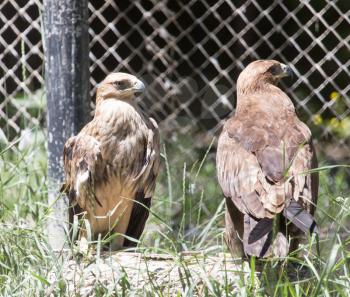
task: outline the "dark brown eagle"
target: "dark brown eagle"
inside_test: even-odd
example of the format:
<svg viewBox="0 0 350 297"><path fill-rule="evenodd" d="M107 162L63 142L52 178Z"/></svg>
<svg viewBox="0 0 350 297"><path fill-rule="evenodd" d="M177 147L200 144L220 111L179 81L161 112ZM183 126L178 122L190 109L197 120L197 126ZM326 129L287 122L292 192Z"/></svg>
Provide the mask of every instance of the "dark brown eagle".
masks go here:
<svg viewBox="0 0 350 297"><path fill-rule="evenodd" d="M282 257L297 248L301 233L318 232L313 216L318 193L318 173L309 174L308 170L317 167L316 155L312 143L311 131L297 116L291 99L277 86L278 81L292 72L288 66L273 60L258 60L248 65L239 76L237 83L237 106L235 115L226 122L219 138L217 152L217 171L218 179L226 199L225 224L226 222L225 239L232 254L244 254L248 256L267 257Z"/></svg>
<svg viewBox="0 0 350 297"><path fill-rule="evenodd" d="M72 137L65 143L63 156L65 175L65 190L73 207L73 212L81 216L90 223L81 234L85 238L90 227L95 240L98 234L118 234L111 243L112 249L117 249L129 246L134 246L135 242L127 237L139 239L143 230L148 217L151 198L154 192L160 163L159 140L158 126L154 120L144 115L135 102L135 97L144 91L144 84L134 76L126 73L112 73L106 77L97 89L96 108L93 120L84 127L77 136Z"/></svg>

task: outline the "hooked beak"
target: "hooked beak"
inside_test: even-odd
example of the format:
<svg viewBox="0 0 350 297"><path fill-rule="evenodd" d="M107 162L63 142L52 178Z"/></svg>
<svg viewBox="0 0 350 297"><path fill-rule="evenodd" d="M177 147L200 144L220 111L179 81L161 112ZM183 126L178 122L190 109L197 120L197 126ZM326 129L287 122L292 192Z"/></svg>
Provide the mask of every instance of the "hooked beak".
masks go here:
<svg viewBox="0 0 350 297"><path fill-rule="evenodd" d="M290 66L286 65L281 63L282 72L281 77L285 77L290 76L288 77L293 77L293 72Z"/></svg>
<svg viewBox="0 0 350 297"><path fill-rule="evenodd" d="M143 82L139 80L137 80L134 84L132 88L134 92L135 96L140 95L145 91L145 86Z"/></svg>

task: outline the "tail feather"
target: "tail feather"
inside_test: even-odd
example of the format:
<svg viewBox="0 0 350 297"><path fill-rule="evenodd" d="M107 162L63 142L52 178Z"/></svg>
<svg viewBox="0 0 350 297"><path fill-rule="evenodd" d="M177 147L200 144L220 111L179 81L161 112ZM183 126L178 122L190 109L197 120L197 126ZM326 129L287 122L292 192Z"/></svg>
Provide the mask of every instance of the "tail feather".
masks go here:
<svg viewBox="0 0 350 297"><path fill-rule="evenodd" d="M248 239L248 244L251 244L255 242L260 239L267 234L272 231L273 227L273 220L268 218L264 218L257 222L257 223L250 233Z"/></svg>
<svg viewBox="0 0 350 297"><path fill-rule="evenodd" d="M298 202L293 200L288 207L284 209L283 213L284 217L285 217L292 222L295 226L301 230L306 233L314 233L318 234L318 229L315 221L313 216L305 210L303 208Z"/></svg>
<svg viewBox="0 0 350 297"><path fill-rule="evenodd" d="M244 232L243 241L244 251L246 255L250 256L254 256L262 258L262 257L266 256L272 242L272 229L265 228L265 222L268 226L269 222L265 221L260 224L258 223L264 220L258 221L246 214L244 217ZM262 233L259 233L259 229L263 231ZM253 235L250 234L253 232Z"/></svg>
<svg viewBox="0 0 350 297"><path fill-rule="evenodd" d="M289 244L284 233L278 231L275 238L273 234L274 219L264 218L258 220L246 214L244 216L244 231L243 242L244 250L246 255L260 257L258 258L273 256L282 257L288 255ZM306 233L318 233L316 223L312 215L305 210L298 202L292 201L288 207L284 209L283 216L293 223L299 229Z"/></svg>
<svg viewBox="0 0 350 297"><path fill-rule="evenodd" d="M274 220L266 218L259 220L257 220L252 217L248 215L245 215L244 220L244 230L243 243L245 254L251 256L255 256L259 258L274 257L285 257L288 253L289 249L289 245L288 241L284 233L278 231L274 237L273 230Z"/></svg>

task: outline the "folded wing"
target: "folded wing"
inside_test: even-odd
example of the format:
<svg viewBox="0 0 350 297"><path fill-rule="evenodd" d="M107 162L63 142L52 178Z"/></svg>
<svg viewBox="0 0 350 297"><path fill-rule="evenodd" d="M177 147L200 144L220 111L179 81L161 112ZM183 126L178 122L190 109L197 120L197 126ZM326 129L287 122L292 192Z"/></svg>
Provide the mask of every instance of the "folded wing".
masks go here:
<svg viewBox="0 0 350 297"><path fill-rule="evenodd" d="M151 199L155 189L157 176L159 171L160 159L160 140L158 126L154 119L150 118L148 124L149 130L147 144L145 148L145 154L144 163L141 170L135 179L135 181L139 184L135 199L126 234L127 236L138 240L142 233L149 214L149 209L151 205ZM135 241L132 241L126 238L124 242L124 247L130 247L136 245Z"/></svg>
<svg viewBox="0 0 350 297"><path fill-rule="evenodd" d="M63 158L64 166L66 177L64 188L72 205L78 204L81 209L85 209L88 205L96 203L100 205L102 204L95 195L95 184L101 181L101 169L103 166L103 161L100 149L100 144L95 138L88 135L79 134L79 136L71 137L66 143L64 147ZM85 201L88 197L90 201Z"/></svg>

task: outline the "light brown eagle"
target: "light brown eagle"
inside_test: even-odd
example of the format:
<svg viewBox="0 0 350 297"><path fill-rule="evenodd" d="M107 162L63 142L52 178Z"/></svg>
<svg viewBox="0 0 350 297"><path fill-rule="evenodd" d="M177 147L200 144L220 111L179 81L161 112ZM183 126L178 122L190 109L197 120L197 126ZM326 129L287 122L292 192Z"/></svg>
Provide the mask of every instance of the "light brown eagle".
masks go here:
<svg viewBox="0 0 350 297"><path fill-rule="evenodd" d="M111 243L112 250L135 245L135 241L127 239L128 237L139 239L143 230L148 217L151 198L154 192L160 163L159 136L158 126L154 120L145 116L135 102L135 97L144 91L144 84L134 76L126 73L112 73L106 77L97 90L95 114L93 120L86 125L77 136L72 137L65 143L63 156L65 175L65 190L73 207L72 212L81 216L88 221L94 238L100 233L103 236L107 234L118 234ZM80 234L86 236L87 229Z"/></svg>
<svg viewBox="0 0 350 297"><path fill-rule="evenodd" d="M226 200L225 225L226 223L225 239L231 253L235 255L244 253L248 256L267 257L281 257L285 256L298 245L301 231L308 233L317 231L313 215L317 199L318 185L318 173L309 174L308 170L317 167L317 162L310 131L306 125L297 118L294 106L290 98L276 85L281 78L291 74L291 68L274 60L258 60L248 65L240 74L237 83L237 106L235 115L226 122L219 138L217 152L217 173L219 182Z"/></svg>

